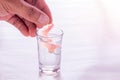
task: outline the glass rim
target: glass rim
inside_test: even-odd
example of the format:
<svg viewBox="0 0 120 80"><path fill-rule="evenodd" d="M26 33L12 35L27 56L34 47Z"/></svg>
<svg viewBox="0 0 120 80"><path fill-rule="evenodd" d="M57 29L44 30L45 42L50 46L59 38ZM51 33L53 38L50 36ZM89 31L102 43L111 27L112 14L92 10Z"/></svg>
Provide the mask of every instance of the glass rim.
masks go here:
<svg viewBox="0 0 120 80"><path fill-rule="evenodd" d="M39 30L40 30L42 29L37 29L36 33L37 35L37 36L45 38L51 38L63 36L64 32L61 28L55 27L52 28L55 29L56 29L60 31L60 34L58 34L55 36L46 36L39 34Z"/></svg>

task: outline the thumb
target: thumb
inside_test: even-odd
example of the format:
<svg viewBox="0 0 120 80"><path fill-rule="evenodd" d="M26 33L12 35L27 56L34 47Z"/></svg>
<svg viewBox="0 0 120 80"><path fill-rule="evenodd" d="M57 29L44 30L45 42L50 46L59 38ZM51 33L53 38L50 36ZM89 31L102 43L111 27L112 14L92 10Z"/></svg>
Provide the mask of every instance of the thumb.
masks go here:
<svg viewBox="0 0 120 80"><path fill-rule="evenodd" d="M19 4L18 2L19 6L17 5L15 9L15 14L17 14L19 16L23 17L25 19L38 25L43 26L49 23L49 18L45 13L33 6L27 3L23 0L19 0ZM17 8L17 6L18 6L18 7Z"/></svg>

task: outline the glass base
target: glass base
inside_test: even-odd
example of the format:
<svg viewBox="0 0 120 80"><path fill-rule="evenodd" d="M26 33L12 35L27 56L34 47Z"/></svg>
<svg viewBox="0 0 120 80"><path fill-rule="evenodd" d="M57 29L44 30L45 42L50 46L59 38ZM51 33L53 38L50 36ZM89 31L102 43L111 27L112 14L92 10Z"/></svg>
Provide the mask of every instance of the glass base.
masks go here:
<svg viewBox="0 0 120 80"><path fill-rule="evenodd" d="M60 72L60 68L52 70L50 70L40 69L40 74L50 75L55 76Z"/></svg>
<svg viewBox="0 0 120 80"><path fill-rule="evenodd" d="M61 79L61 73L60 73L60 70L58 72L51 72L51 71L47 72L45 71L45 72L40 72L40 74L39 74L39 80L63 80ZM50 72L50 73L49 73Z"/></svg>

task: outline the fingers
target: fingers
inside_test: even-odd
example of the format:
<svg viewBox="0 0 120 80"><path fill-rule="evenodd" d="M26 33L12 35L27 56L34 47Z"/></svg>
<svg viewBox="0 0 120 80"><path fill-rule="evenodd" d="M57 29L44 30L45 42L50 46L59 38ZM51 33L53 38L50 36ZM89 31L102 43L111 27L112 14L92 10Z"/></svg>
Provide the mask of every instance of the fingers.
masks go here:
<svg viewBox="0 0 120 80"><path fill-rule="evenodd" d="M24 20L25 23L28 28L29 32L29 34L31 37L35 37L36 35L36 25L26 20Z"/></svg>
<svg viewBox="0 0 120 80"><path fill-rule="evenodd" d="M50 10L48 6L45 1L45 0L38 1L40 0L38 0L37 4L36 2L36 7L43 11L44 13L48 15L50 20L49 19L49 23L52 23L52 15Z"/></svg>
<svg viewBox="0 0 120 80"><path fill-rule="evenodd" d="M20 6L19 5L17 9L16 7L15 13L16 11L16 14L20 16L29 21L39 25L43 26L49 23L49 18L45 13L38 9L30 5L25 2L23 1L25 0L20 0L20 4L19 2Z"/></svg>
<svg viewBox="0 0 120 80"><path fill-rule="evenodd" d="M0 20L5 20L6 21L12 17L14 15L8 15L6 16L0 16Z"/></svg>
<svg viewBox="0 0 120 80"><path fill-rule="evenodd" d="M30 4L34 6L35 6L36 2L38 1L36 0L23 0Z"/></svg>
<svg viewBox="0 0 120 80"><path fill-rule="evenodd" d="M41 10L46 13L47 15L48 13L49 19L50 17L49 23L52 23L52 15L49 8L48 7L48 6L45 7Z"/></svg>
<svg viewBox="0 0 120 80"><path fill-rule="evenodd" d="M36 25L26 20L24 20L15 15L15 16L12 17L8 20L7 21L16 27L24 36L28 36L35 37L36 35Z"/></svg>
<svg viewBox="0 0 120 80"><path fill-rule="evenodd" d="M38 4L35 6L38 6L39 7L32 6L33 4L31 5L26 2L23 0L11 0L6 3L9 5L5 6L4 5L5 10L9 13L14 15L15 13L16 15L12 17L8 20L7 21L15 26L23 35L27 36L31 35L33 38L35 35L36 29L36 25L40 28L47 24L52 22L52 19L50 11L48 7L44 1L45 0L41 0L41 4L43 4L40 6L37 5L40 5L40 2L39 4L35 3ZM21 20L21 17L25 19L25 20L24 22L22 18ZM7 0L3 1L5 2ZM32 1L33 3L33 0Z"/></svg>
<svg viewBox="0 0 120 80"><path fill-rule="evenodd" d="M29 31L27 27L23 21L17 16L16 15L12 17L6 22L12 23L10 24L14 25L24 36L29 36Z"/></svg>
<svg viewBox="0 0 120 80"><path fill-rule="evenodd" d="M40 10L42 11L49 16L49 23L52 23L52 17L51 12L48 6L45 1L46 0L25 0L26 2L36 7Z"/></svg>

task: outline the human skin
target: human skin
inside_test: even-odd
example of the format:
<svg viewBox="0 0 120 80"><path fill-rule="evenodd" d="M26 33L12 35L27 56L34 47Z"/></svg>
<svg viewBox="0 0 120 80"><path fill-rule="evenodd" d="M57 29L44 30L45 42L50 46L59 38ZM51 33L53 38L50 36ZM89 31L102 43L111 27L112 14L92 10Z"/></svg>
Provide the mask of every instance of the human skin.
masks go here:
<svg viewBox="0 0 120 80"><path fill-rule="evenodd" d="M36 36L36 30L37 28L41 28L45 25L51 23L52 23L52 18L50 10L48 6L45 1L46 0L0 0L0 20L3 20L8 22L13 25L25 36L29 36L33 37Z"/></svg>

